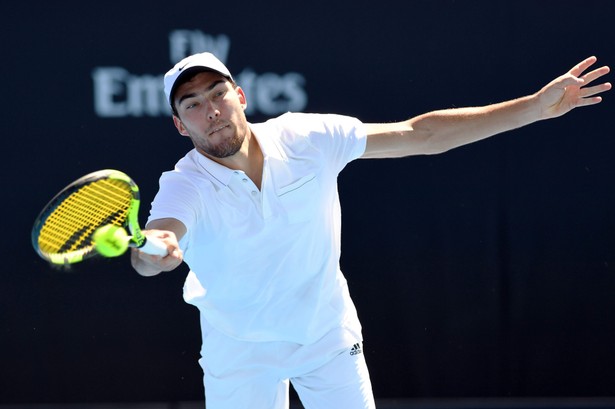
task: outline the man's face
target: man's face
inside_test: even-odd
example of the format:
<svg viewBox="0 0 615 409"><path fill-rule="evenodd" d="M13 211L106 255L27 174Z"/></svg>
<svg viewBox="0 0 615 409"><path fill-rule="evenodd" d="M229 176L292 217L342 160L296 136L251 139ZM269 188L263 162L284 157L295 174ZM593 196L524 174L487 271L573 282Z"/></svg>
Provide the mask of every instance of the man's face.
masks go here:
<svg viewBox="0 0 615 409"><path fill-rule="evenodd" d="M234 155L241 147L249 130L244 111L247 105L245 95L240 87L235 87L224 77L219 74L211 72L203 72L197 74L190 80L180 85L177 89L174 96L174 103L179 117L174 117L174 123L181 135L190 137L195 147L200 153L213 158L222 159Z"/></svg>

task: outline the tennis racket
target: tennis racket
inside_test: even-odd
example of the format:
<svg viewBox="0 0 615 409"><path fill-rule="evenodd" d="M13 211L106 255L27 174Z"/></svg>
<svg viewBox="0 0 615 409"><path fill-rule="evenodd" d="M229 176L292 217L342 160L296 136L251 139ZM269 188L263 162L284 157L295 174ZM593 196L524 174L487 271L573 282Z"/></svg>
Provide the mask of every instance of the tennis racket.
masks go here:
<svg viewBox="0 0 615 409"><path fill-rule="evenodd" d="M54 264L73 264L97 255L96 247L93 237L95 232L103 226L114 225L130 231L130 236L126 236L129 246L139 248L145 253L164 256L168 250L162 241L151 239L147 240L138 223L138 214L140 199L138 186L129 176L122 172L108 169L91 173L80 178L63 189L43 209L34 223L31 238L35 250L42 258Z"/></svg>

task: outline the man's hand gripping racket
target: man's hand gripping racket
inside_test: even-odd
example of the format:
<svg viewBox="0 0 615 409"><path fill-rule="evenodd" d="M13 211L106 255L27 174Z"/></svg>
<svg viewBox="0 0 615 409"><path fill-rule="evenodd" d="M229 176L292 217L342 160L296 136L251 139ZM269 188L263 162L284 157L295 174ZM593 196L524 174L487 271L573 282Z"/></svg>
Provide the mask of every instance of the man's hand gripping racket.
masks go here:
<svg viewBox="0 0 615 409"><path fill-rule="evenodd" d="M74 264L98 254L113 258L122 254L130 247L135 247L148 254L162 256L168 255L167 248L164 242L153 237L147 239L141 230L138 220L138 213L140 201L138 186L128 175L116 170L101 170L84 176L70 184L54 197L41 212L35 222L32 232L32 243L36 251L42 258L55 264Z"/></svg>

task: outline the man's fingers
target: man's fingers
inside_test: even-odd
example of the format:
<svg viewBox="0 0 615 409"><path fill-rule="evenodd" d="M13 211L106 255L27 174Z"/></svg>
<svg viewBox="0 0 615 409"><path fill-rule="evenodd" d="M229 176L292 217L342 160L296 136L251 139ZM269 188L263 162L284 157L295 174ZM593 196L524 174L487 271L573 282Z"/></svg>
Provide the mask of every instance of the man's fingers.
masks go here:
<svg viewBox="0 0 615 409"><path fill-rule="evenodd" d="M610 68L608 66L604 66L600 68L592 71L582 76L586 81L588 83L592 82L601 77L609 73L610 72Z"/></svg>
<svg viewBox="0 0 615 409"><path fill-rule="evenodd" d="M582 88L579 95L583 98L591 97L591 96L607 91L611 89L611 84L609 83L606 83L602 84L589 87Z"/></svg>
<svg viewBox="0 0 615 409"><path fill-rule="evenodd" d="M587 58L576 65L568 72L575 76L578 77L586 70L597 61L597 58L594 56Z"/></svg>

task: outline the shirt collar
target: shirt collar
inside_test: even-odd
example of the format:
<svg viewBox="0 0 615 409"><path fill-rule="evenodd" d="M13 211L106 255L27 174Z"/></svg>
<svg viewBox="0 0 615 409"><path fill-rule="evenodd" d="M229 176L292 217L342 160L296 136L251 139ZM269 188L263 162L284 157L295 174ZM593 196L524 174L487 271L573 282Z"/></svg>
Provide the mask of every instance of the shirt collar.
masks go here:
<svg viewBox="0 0 615 409"><path fill-rule="evenodd" d="M222 184L228 186L232 177L237 172L212 160L195 150L197 161L202 171L203 171ZM259 144L265 159L269 156L277 151L275 144L268 137L261 137L260 132L256 132L255 128L252 124L248 124L252 132Z"/></svg>
<svg viewBox="0 0 615 409"><path fill-rule="evenodd" d="M234 171L210 159L199 152L195 148L196 158L201 171L209 175L214 179L223 185L228 187L230 180L234 173Z"/></svg>

